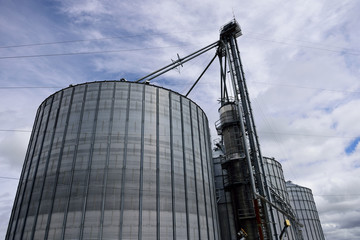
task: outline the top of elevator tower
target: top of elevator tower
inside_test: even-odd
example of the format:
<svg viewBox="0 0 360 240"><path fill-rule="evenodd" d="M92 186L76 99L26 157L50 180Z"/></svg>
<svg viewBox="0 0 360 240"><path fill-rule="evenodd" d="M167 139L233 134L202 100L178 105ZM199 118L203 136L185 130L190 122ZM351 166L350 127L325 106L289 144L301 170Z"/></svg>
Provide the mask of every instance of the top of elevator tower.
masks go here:
<svg viewBox="0 0 360 240"><path fill-rule="evenodd" d="M239 24L238 23L234 18L232 21L223 26L220 30L220 39L224 39L232 35L236 38L242 35L241 29Z"/></svg>

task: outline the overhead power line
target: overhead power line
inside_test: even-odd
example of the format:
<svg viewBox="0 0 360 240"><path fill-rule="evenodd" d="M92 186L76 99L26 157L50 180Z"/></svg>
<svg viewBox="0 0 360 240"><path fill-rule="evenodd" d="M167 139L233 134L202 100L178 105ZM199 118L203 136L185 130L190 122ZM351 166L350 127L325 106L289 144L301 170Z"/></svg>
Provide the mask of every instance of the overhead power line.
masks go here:
<svg viewBox="0 0 360 240"><path fill-rule="evenodd" d="M257 131L260 133L265 134L273 134L286 135L297 136L312 137L329 138L333 138L348 139L352 139L358 137L356 136L345 136L329 135L311 134L298 133L294 133L278 132L261 131Z"/></svg>
<svg viewBox="0 0 360 240"><path fill-rule="evenodd" d="M143 34L130 35L118 36L114 36L98 38L84 39L67 40L61 41L48 42L38 43L31 43L14 45L2 46L0 46L0 49L13 48L30 47L34 46L55 45L60 44L77 43L82 42L99 41L116 39L133 38L141 37L156 36L160 36L174 34L183 33L200 32L204 32L213 31L213 29L204 29L200 30L183 31L167 32L163 33Z"/></svg>
<svg viewBox="0 0 360 240"><path fill-rule="evenodd" d="M12 177L0 176L0 179L15 180L19 180L19 178Z"/></svg>
<svg viewBox="0 0 360 240"><path fill-rule="evenodd" d="M108 50L98 51L78 52L60 53L44 54L28 55L8 56L0 57L0 61L2 59L10 59L29 58L48 57L67 56L78 55L99 54L113 53L124 52L138 51L151 50L169 48L188 46L192 45L194 44L185 44L183 45L164 46L158 47L140 48L126 49ZM354 55L358 56L360 53L354 53L327 49L308 46L297 45L297 46L302 47L328 51L338 53ZM278 43L286 44L290 45L292 45L285 42L277 42ZM276 41L269 40L265 40L267 41L276 42Z"/></svg>
<svg viewBox="0 0 360 240"><path fill-rule="evenodd" d="M42 86L44 87L40 86L0 86L0 89L51 89L49 88L53 89L64 88L64 86Z"/></svg>
<svg viewBox="0 0 360 240"><path fill-rule="evenodd" d="M50 42L22 44L16 45L0 46L0 49L16 48L25 47L39 46L50 45L62 44L84 42L96 41L116 39L131 38L141 37L148 36L159 36L173 34L189 32L206 32L211 30L209 29L203 30L184 31L161 33L132 35L118 36L105 37L101 38L85 39L70 40ZM360 55L360 50L332 46L328 46L321 44L309 41L303 41L301 42L312 44L316 44L324 47L319 47L306 45L302 45L286 41L282 41L265 38L257 37L252 37L247 35L242 37L252 39L269 42L286 45L291 45L306 48L319 50L352 55ZM163 47L143 48L131 49L109 50L102 51L76 52L67 53L47 54L28 55L18 56L10 56L0 57L0 59L27 58L42 57L67 56L73 55L96 54L113 53L127 51L135 51L156 49L160 48L164 48L179 47L177 46L167 46Z"/></svg>
<svg viewBox="0 0 360 240"><path fill-rule="evenodd" d="M344 54L350 55L354 55L356 56L360 55L360 50L352 49L348 49L336 47L337 48L340 50L330 49L331 48L313 46L305 45L298 44L284 41L280 41L269 39L262 38L256 37L244 36L244 38L246 38L263 41L270 42L278 44L294 46L305 48L313 49L318 50Z"/></svg>
<svg viewBox="0 0 360 240"><path fill-rule="evenodd" d="M66 40L62 41L46 42L34 43L29 43L14 45L0 46L0 49L28 47L37 46L52 45L74 43L86 42L97 41L110 40L117 39L134 38L150 36L161 36L166 35L183 33L200 32L205 32L214 31L214 29L200 29L202 30L179 31L159 33L145 34L126 35L120 36L113 36L97 38L83 39ZM271 42L279 44L293 45L301 47L318 49L319 50L331 51L349 53L349 51L360 53L359 49L339 47L337 46L333 46L322 44L318 42L309 41L293 39L288 38L287 40L276 40L263 37L262 38L263 34L254 32L248 31L248 34L244 35L243 38L248 38L263 41ZM305 45L300 45L293 42L298 42L308 44L315 44L322 47L317 47ZM333 50L337 48L339 50ZM294 41L290 43L289 41Z"/></svg>
<svg viewBox="0 0 360 240"><path fill-rule="evenodd" d="M360 91L348 91L344 90L332 89L318 88L305 86L295 85L279 83L273 83L257 81L251 81L251 83L260 84L270 85L286 87L296 88L309 89L313 90L330 91L335 92L352 93L360 93Z"/></svg>
<svg viewBox="0 0 360 240"><path fill-rule="evenodd" d="M62 53L46 54L30 55L10 56L0 57L0 59L11 59L28 58L47 57L65 56L78 55L97 54L111 53L126 52L137 51L152 50L157 49L172 48L176 47L189 46L184 44L184 45L163 46L159 47L140 48L126 49L110 50L98 51L78 52Z"/></svg>
<svg viewBox="0 0 360 240"><path fill-rule="evenodd" d="M345 197L360 196L360 193L353 193L351 194L315 194L312 196L319 197ZM9 180L18 180L16 181L20 180L19 178L15 177L0 176L0 179ZM103 185L94 185L100 187Z"/></svg>
<svg viewBox="0 0 360 240"><path fill-rule="evenodd" d="M328 135L312 134L294 133L278 132L262 131L258 131L259 133L266 134L272 134L287 135L296 136L313 137L330 138L349 139L357 138L357 136L346 136ZM31 133L31 130L12 129L0 129L0 132L16 132ZM62 133L64 132L60 132L56 131L55 133ZM92 133L90 132L81 132L84 133ZM52 132L53 131L48 131L48 133ZM110 135L113 136L119 136L117 135ZM133 134L128 134L131 135ZM104 135L106 135L105 133ZM136 135L135 133L134 135Z"/></svg>
<svg viewBox="0 0 360 240"><path fill-rule="evenodd" d="M75 43L81 42L98 41L105 40L118 39L135 37L142 36L140 35L134 35L132 36L128 36L110 37L99 38L89 39L69 40L63 41L48 42L40 43L36 43L24 44L16 45L0 46L0 49L11 48L30 47L35 46L54 45L60 44Z"/></svg>
<svg viewBox="0 0 360 240"><path fill-rule="evenodd" d="M247 30L247 34L243 37L253 38L257 40L270 41L277 43L283 44L283 43L287 44L291 44L294 45L293 41L294 42L298 42L304 44L310 44L320 46L327 49L336 49L344 51L351 51L360 52L360 49L351 48L335 46L334 45L324 44L317 42L306 40L291 38L283 38L283 40L271 39L269 39L265 38L269 35L265 35L260 33L252 32L248 32ZM255 35L255 37L251 37L251 35Z"/></svg>
<svg viewBox="0 0 360 240"><path fill-rule="evenodd" d="M284 87L297 88L313 90L328 91L332 92L353 93L360 93L360 91L354 91L340 90L334 89L318 88L306 86L277 83L266 82L256 81L250 81L250 83L279 86ZM0 86L0 89L51 89L55 89L67 87L65 86ZM177 82L175 83L171 83L171 85L178 86L188 86L188 83ZM207 85L214 85L217 83L202 82L204 83L200 83L198 84ZM120 79L114 79L112 80L103 80L106 81L117 81Z"/></svg>

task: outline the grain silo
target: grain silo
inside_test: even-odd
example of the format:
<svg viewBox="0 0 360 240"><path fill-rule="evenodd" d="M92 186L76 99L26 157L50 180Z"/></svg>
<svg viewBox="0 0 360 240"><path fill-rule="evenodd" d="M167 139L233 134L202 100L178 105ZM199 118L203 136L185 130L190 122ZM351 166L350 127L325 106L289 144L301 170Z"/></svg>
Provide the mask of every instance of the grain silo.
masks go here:
<svg viewBox="0 0 360 240"><path fill-rule="evenodd" d="M279 239L282 235L281 239L296 240L303 240L301 230L302 225L297 218L295 212L291 207L281 164L273 158L263 157L264 169L264 179L266 179L270 193L272 205L269 208L269 214L270 218L268 225L271 232L269 239ZM219 222L221 239L229 239L234 240L238 239L235 226L236 218L240 218L242 215L235 215L233 210L234 206L234 197L227 189L229 175L228 175L226 169L224 172L223 165L224 161L226 162L222 144L217 143L214 149L213 154L214 169L216 193L218 208L219 219L222 220ZM285 227L285 221L290 220L290 227Z"/></svg>
<svg viewBox="0 0 360 240"><path fill-rule="evenodd" d="M271 195L272 201L274 205L271 209L272 213L272 220L271 224L272 232L274 239L278 239L284 229L284 221L289 220L291 225L284 231L284 235L290 240L302 240L301 227L302 225L297 217L294 210L291 206L289 196L287 191L286 184L281 163L277 161L273 158L263 157L265 174L268 185Z"/></svg>
<svg viewBox="0 0 360 240"><path fill-rule="evenodd" d="M302 233L304 240L324 240L325 238L320 221L311 189L295 184L290 181L286 182L287 190L289 194L291 204L296 213L299 220L303 224Z"/></svg>
<svg viewBox="0 0 360 240"><path fill-rule="evenodd" d="M221 239L232 240L236 240L236 228L234 218L235 218L233 210L233 206L231 193L226 189L226 182L224 182L226 176L223 170L222 163L224 160L224 156L219 145L213 151L214 175L215 179L216 197L217 207L219 219L219 227Z"/></svg>
<svg viewBox="0 0 360 240"><path fill-rule="evenodd" d="M63 89L48 97L38 108L7 232L6 239L218 239L216 210L209 136L208 120L201 108L189 99L172 91L147 84L140 84L121 81L106 81L81 84Z"/></svg>

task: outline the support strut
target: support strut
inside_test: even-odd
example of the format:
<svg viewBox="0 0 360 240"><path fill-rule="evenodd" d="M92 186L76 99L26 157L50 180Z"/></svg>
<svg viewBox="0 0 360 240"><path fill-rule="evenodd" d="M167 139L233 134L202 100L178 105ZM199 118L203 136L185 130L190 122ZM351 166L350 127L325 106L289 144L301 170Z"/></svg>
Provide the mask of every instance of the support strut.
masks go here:
<svg viewBox="0 0 360 240"><path fill-rule="evenodd" d="M146 83L159 76L187 62L196 57L201 55L206 52L218 46L219 42L220 41L217 41L213 43L193 53L192 53L187 56L183 58L179 58L179 59L166 66L155 71L133 82L139 82L144 81L142 82Z"/></svg>

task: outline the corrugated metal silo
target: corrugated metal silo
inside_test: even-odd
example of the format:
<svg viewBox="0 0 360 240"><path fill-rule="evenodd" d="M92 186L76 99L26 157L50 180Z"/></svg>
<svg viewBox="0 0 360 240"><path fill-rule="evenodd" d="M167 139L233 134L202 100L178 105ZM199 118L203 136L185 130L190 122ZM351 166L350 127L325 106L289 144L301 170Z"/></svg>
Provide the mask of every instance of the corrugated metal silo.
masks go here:
<svg viewBox="0 0 360 240"><path fill-rule="evenodd" d="M208 123L206 115L194 102L174 92L151 85L114 81L88 83L69 87L49 96L39 107L30 140L7 233L6 239L175 239L218 239L216 210Z"/></svg>
<svg viewBox="0 0 360 240"><path fill-rule="evenodd" d="M290 202L293 208L296 212L296 214L299 220L303 225L302 232L305 240L323 240L325 239L320 220L316 207L315 203L311 189L297 185L289 181L286 184L290 199Z"/></svg>
<svg viewBox="0 0 360 240"><path fill-rule="evenodd" d="M274 239L278 239L284 227L284 223L286 219L290 220L291 225L286 231L286 239L293 240L302 240L301 227L295 213L290 204L289 196L287 191L286 184L283 172L282 165L277 161L273 158L263 157L264 167L266 179L270 190L273 204L278 208L272 207L272 216L273 218L271 226ZM287 215L284 214L286 211Z"/></svg>
<svg viewBox="0 0 360 240"><path fill-rule="evenodd" d="M264 157L264 162L266 179L268 180L269 186L276 194L287 202L289 202L289 199L286 187L286 184L281 164L273 158Z"/></svg>
<svg viewBox="0 0 360 240"><path fill-rule="evenodd" d="M222 162L224 162L224 156L222 151L217 146L213 152L214 172L216 193L217 207L219 219L220 219L219 223L219 227L221 239L232 240L237 240L236 234L237 235L235 227L235 217L233 213L232 199L230 192L225 190L224 173L222 167Z"/></svg>

